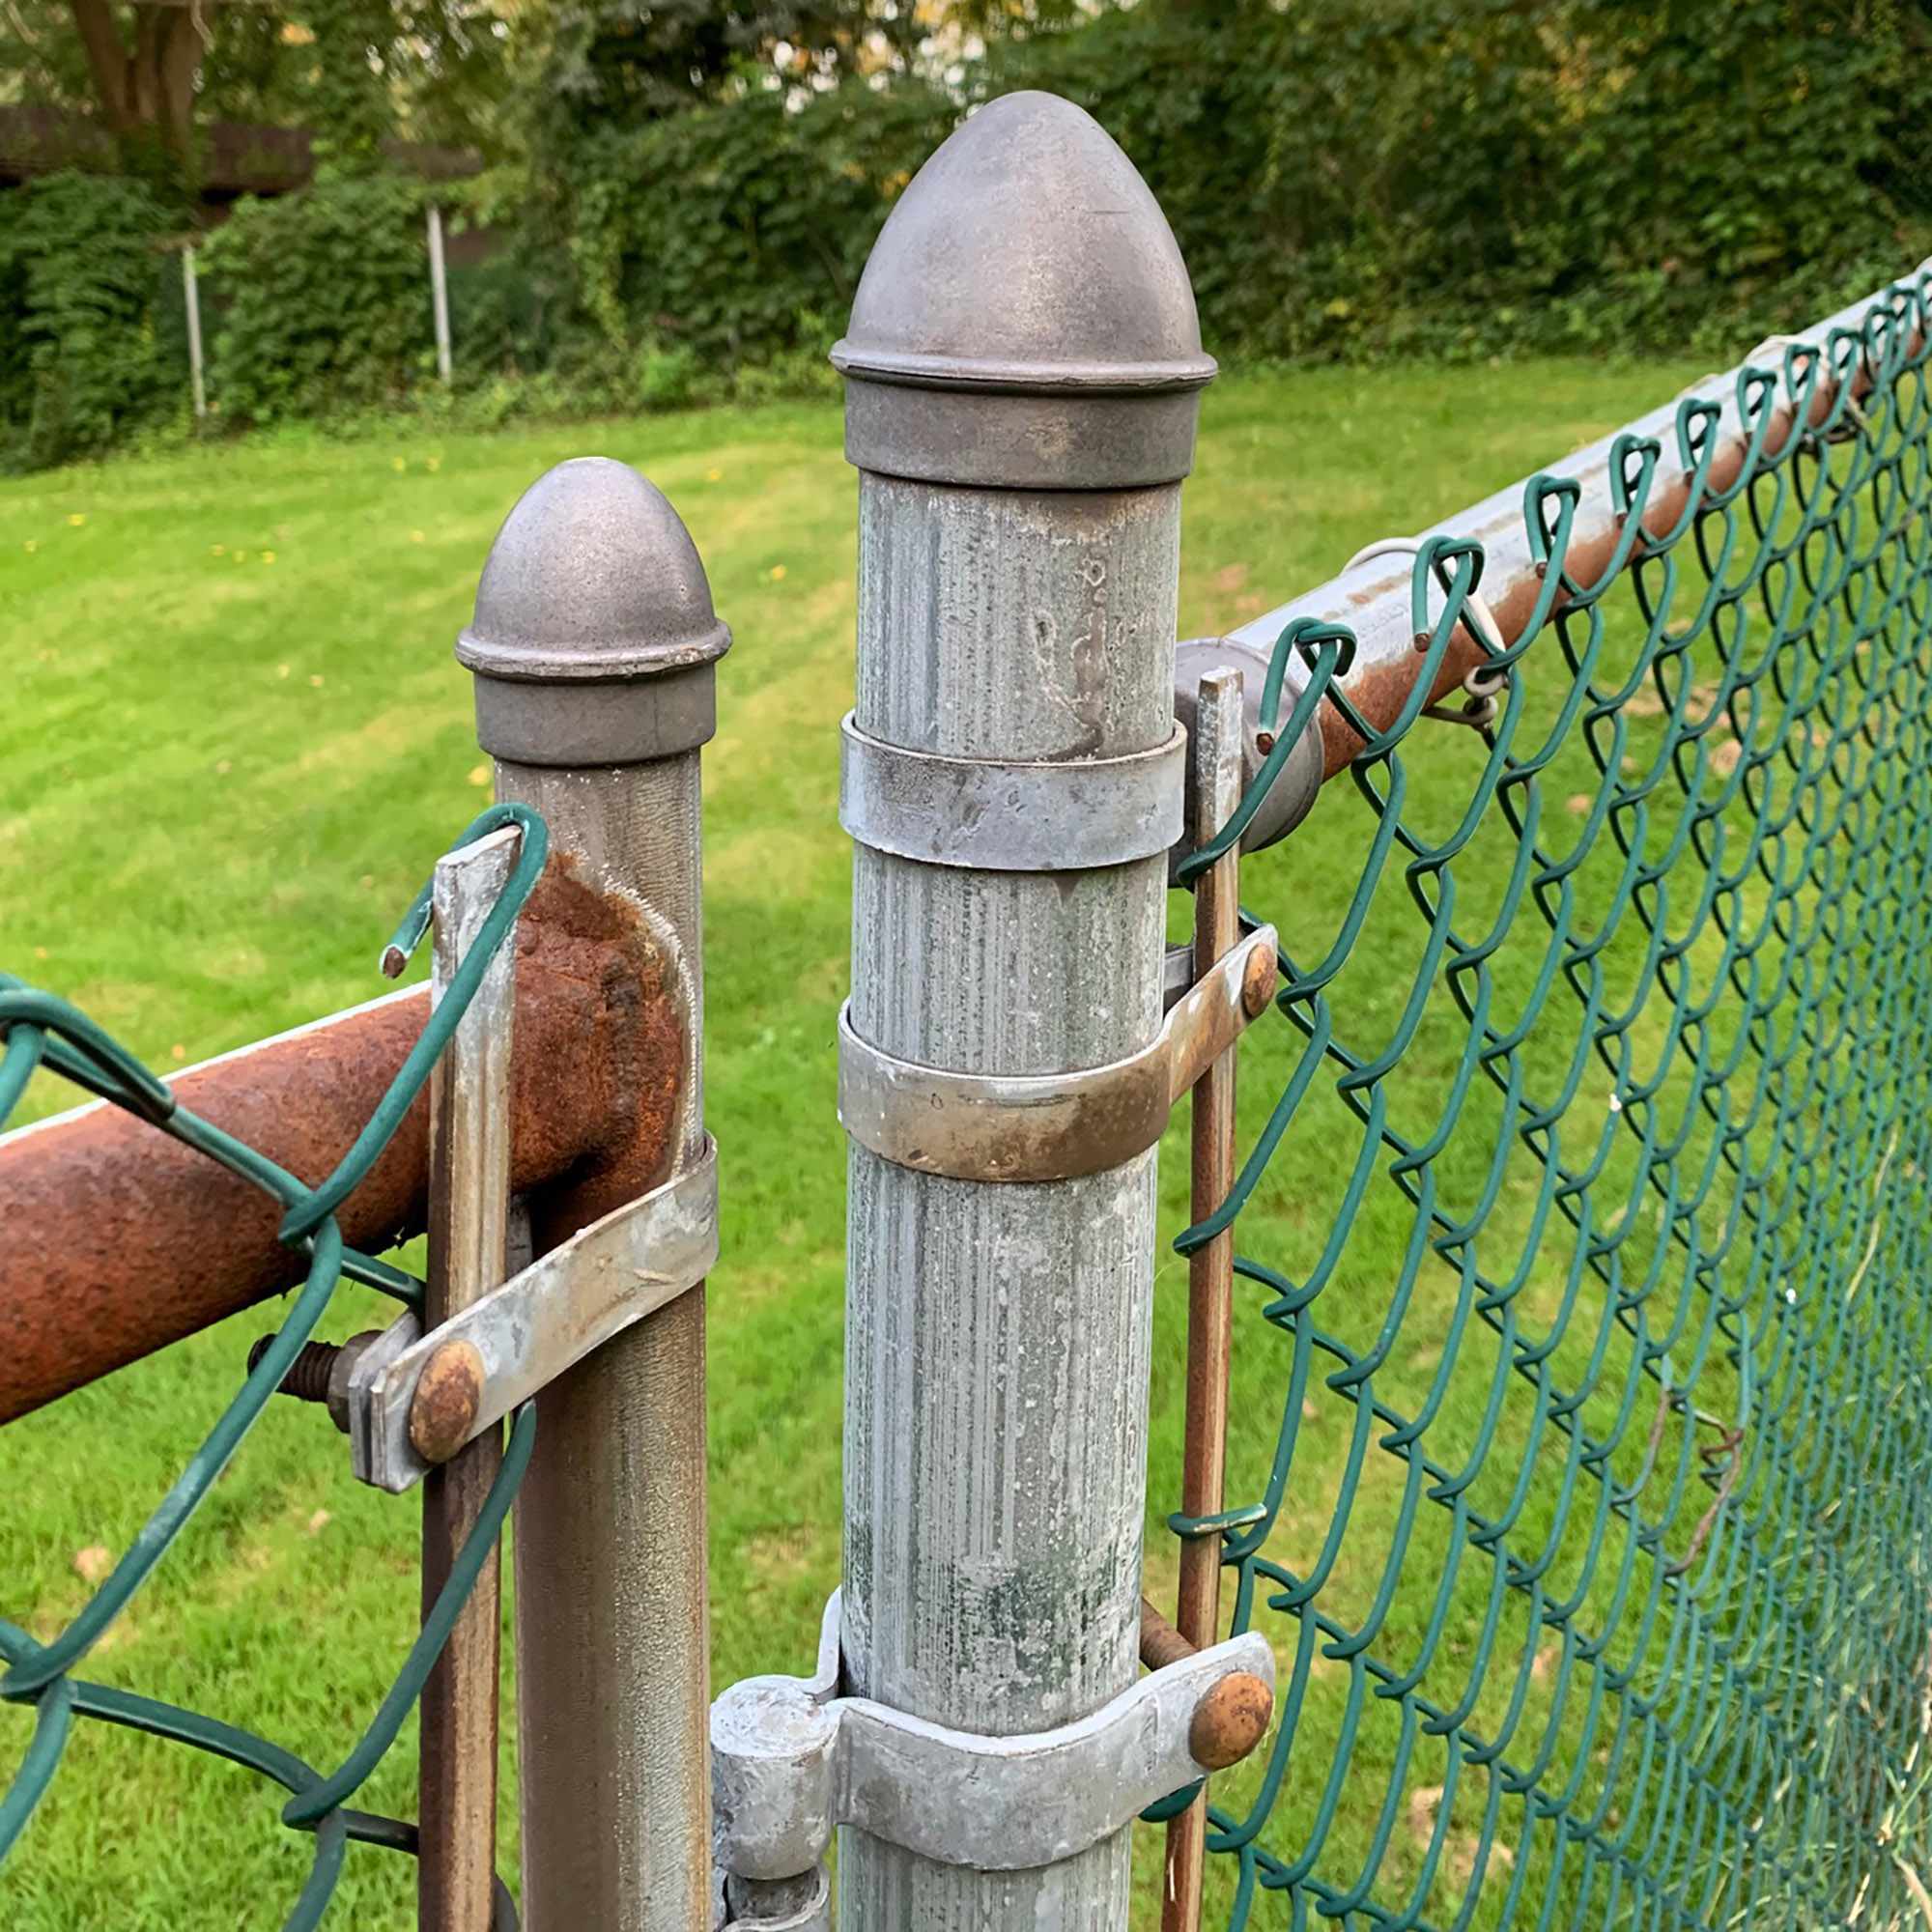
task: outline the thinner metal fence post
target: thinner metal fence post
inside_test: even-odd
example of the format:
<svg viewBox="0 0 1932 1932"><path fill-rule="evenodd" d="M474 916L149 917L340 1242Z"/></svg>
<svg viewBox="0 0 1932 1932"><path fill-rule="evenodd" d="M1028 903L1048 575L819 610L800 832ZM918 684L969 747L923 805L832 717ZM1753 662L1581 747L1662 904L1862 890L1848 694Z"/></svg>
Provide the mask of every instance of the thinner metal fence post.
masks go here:
<svg viewBox="0 0 1932 1932"><path fill-rule="evenodd" d="M451 382L453 367L442 219L440 207L432 201L427 209L427 242L431 274L437 363L440 379L446 385Z"/></svg>
<svg viewBox="0 0 1932 1932"><path fill-rule="evenodd" d="M712 1923L708 1762L704 1303L702 1283L582 1361L541 1397L536 1451L514 1518L524 1914L532 1932L690 1932ZM497 795L542 810L554 847L587 883L633 900L669 961L684 1037L670 1152L658 1173L608 1175L572 1193L564 1216L540 1202L534 1231L538 1251L702 1156L699 748L715 730L714 664L729 643L690 535L667 500L634 469L609 459L579 459L551 469L519 501L493 547L458 655L475 673L479 742L495 755Z"/></svg>
<svg viewBox="0 0 1932 1932"><path fill-rule="evenodd" d="M1229 1229L1190 1254L1187 1378L1181 1512L1190 1517L1208 1517L1223 1509L1233 1289L1233 1233ZM1192 844L1206 845L1240 803L1243 770L1243 675L1238 669L1221 668L1201 679L1195 715ZM1190 1219L1202 1221L1224 1201L1235 1179L1236 1055L1232 1050L1213 1062L1192 1091ZM1207 1800L1206 1793L1168 1825L1162 1902L1163 1932L1194 1932L1201 1915ZM1193 960L1195 975L1202 978L1239 940L1239 841L1196 882ZM1181 1543L1177 1629L1190 1643L1203 1648L1218 1639L1221 1538L1216 1534Z"/></svg>
<svg viewBox="0 0 1932 1932"><path fill-rule="evenodd" d="M990 102L949 140L900 199L874 251L835 360L847 377L847 456L861 469L857 728L892 745L962 757L1060 761L1148 752L1171 735L1180 480L1191 464L1199 388L1211 377L1183 264L1159 208L1126 157L1086 113L1053 97L1025 93ZM849 1690L925 1719L984 1734L1058 1726L1097 1708L1134 1681L1139 1630L1155 1199L1153 1151L1083 1179L993 1185L893 1166L855 1143L849 1165L843 1647ZM981 870L899 858L861 843L855 848L852 1031L901 1060L974 1072L1042 1073L1101 1065L1150 1045L1160 1027L1165 855L1082 871ZM997 1875L933 1861L848 1829L838 1851L839 1923L849 1932L1120 1928L1129 1908L1130 1833L1124 1829L1069 1861Z"/></svg>
<svg viewBox="0 0 1932 1932"><path fill-rule="evenodd" d="M204 422L208 412L205 387L204 355L199 300L196 251L191 245L183 249L183 280L191 385L192 409L197 424Z"/></svg>

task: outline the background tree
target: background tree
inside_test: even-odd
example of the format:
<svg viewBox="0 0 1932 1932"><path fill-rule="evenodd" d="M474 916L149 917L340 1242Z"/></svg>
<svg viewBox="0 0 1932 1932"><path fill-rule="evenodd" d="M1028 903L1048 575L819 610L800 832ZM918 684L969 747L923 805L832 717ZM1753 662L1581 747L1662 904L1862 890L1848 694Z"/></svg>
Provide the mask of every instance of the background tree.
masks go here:
<svg viewBox="0 0 1932 1932"><path fill-rule="evenodd" d="M191 173L195 79L210 30L208 10L196 0L137 0L119 12L105 0L68 0L102 118L134 166Z"/></svg>

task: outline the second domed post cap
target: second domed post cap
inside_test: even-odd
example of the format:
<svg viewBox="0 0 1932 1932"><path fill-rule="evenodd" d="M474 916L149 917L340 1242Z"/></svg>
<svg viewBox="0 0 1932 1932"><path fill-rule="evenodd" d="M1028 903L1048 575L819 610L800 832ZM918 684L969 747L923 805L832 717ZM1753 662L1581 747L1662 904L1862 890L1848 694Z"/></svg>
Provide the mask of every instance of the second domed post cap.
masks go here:
<svg viewBox="0 0 1932 1932"><path fill-rule="evenodd" d="M1191 468L1199 392L1217 368L1202 349L1192 287L1169 223L1130 159L1088 113L1057 96L1024 91L988 102L939 147L892 211L861 280L846 337L833 349L833 362L847 378L847 457L862 469L932 481L1010 488L1114 489L1176 482Z"/></svg>
<svg viewBox="0 0 1932 1932"><path fill-rule="evenodd" d="M512 509L494 542L479 582L474 615L457 641L457 657L475 676L478 739L484 750L512 763L562 767L636 764L696 748L715 732L714 662L729 647L730 632L715 615L705 571L690 533L667 498L635 469L610 458L582 458L561 463L539 478Z"/></svg>

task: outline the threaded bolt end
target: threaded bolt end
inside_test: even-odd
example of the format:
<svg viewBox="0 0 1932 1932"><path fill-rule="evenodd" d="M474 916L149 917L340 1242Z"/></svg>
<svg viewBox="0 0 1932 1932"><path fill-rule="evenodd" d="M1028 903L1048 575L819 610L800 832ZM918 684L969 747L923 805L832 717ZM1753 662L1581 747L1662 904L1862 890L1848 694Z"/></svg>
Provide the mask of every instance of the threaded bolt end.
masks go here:
<svg viewBox="0 0 1932 1932"><path fill-rule="evenodd" d="M331 1375L343 1349L338 1345L311 1341L300 1349L279 1385L280 1393L310 1403L327 1404ZM274 1336L263 1336L251 1348L247 1362L248 1372L253 1372L274 1341Z"/></svg>

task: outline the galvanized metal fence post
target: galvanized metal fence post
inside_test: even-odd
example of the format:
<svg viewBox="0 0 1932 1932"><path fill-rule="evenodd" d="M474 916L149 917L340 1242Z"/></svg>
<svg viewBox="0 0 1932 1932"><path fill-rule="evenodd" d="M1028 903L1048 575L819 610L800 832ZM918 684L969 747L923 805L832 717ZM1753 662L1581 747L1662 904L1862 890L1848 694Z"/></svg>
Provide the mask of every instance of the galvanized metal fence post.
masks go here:
<svg viewBox="0 0 1932 1932"><path fill-rule="evenodd" d="M704 1306L701 1283L586 1357L543 1393L536 1451L513 1519L525 1918L533 1932L692 1932L713 1922L708 1782ZM629 467L587 458L554 468L516 505L494 545L457 655L475 673L479 743L495 755L497 796L533 805L546 815L554 845L590 885L634 901L668 961L684 1037L676 1093L633 1099L675 1109L667 1159L656 1173L601 1172L534 1209L536 1250L702 1158L699 748L714 732L714 662L729 645L693 541L666 498Z"/></svg>
<svg viewBox="0 0 1932 1932"><path fill-rule="evenodd" d="M1160 209L1127 158L1086 113L1054 97L1022 93L983 107L927 163L884 228L834 359L847 377L847 456L862 470L857 706L847 747L846 822L856 838L850 1033L867 1050L934 1068L1045 1075L1120 1061L1153 1043L1160 1027L1166 861L1164 838L1119 831L1130 813L1102 777L1088 796L1094 847L1083 860L1009 851L901 793L895 827L877 793L899 752L929 754L942 792L970 759L1019 775L1116 759L1140 771L1171 744L1180 480L1191 465L1199 388L1211 378L1185 270ZM842 1631L847 1689L921 1718L982 1735L1044 1731L1094 1711L1134 1683L1138 1646L1155 1201L1153 1150L1074 1179L1000 1183L915 1171L854 1143L850 1165ZM1118 1928L1127 1918L1130 1834L1123 1829L1060 1864L998 1874L944 1863L848 1828L838 1859L839 1922L849 1932Z"/></svg>

